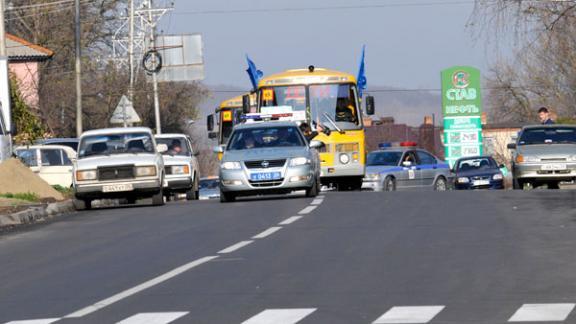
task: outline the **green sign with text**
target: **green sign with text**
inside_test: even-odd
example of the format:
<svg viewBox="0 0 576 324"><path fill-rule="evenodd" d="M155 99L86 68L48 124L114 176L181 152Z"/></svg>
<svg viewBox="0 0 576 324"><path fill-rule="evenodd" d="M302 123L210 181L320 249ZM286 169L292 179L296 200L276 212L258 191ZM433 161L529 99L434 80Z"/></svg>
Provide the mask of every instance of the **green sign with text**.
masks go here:
<svg viewBox="0 0 576 324"><path fill-rule="evenodd" d="M464 66L456 66L441 71L442 89L442 108L444 120L444 140L446 160L452 165L459 157L478 155L482 155L482 134L481 119L482 111L480 86L481 84L480 75L480 71L476 68Z"/></svg>

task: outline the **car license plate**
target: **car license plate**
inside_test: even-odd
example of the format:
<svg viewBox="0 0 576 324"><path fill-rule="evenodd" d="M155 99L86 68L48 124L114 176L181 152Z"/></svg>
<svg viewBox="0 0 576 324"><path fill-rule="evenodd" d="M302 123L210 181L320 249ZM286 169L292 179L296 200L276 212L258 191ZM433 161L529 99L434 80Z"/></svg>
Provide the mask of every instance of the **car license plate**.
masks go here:
<svg viewBox="0 0 576 324"><path fill-rule="evenodd" d="M279 172L268 172L264 173L252 173L249 178L253 181L263 181L276 180L281 178L281 173Z"/></svg>
<svg viewBox="0 0 576 324"><path fill-rule="evenodd" d="M488 185L490 184L490 181L488 180L475 180L474 182L473 180L473 185L477 186Z"/></svg>
<svg viewBox="0 0 576 324"><path fill-rule="evenodd" d="M106 185L102 187L102 191L105 192L116 192L131 191L134 189L133 188L132 184L118 184L114 185Z"/></svg>
<svg viewBox="0 0 576 324"><path fill-rule="evenodd" d="M552 164L545 164L541 166L541 169L547 171L566 170L567 167L566 164L562 164L554 163Z"/></svg>

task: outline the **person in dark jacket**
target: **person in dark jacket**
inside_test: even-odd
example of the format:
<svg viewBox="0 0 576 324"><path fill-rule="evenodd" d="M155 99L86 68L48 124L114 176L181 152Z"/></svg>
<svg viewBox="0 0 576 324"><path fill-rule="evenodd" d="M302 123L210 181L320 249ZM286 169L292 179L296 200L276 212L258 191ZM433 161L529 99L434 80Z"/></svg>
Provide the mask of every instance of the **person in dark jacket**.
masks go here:
<svg viewBox="0 0 576 324"><path fill-rule="evenodd" d="M550 124L554 124L554 121L550 118L550 114L547 108L545 107L541 107L538 111L538 115L540 119L541 123L541 124L545 125Z"/></svg>
<svg viewBox="0 0 576 324"><path fill-rule="evenodd" d="M308 123L304 122L298 126L306 138L309 143L314 137L315 137L319 134L318 133L317 131L312 131L311 127Z"/></svg>

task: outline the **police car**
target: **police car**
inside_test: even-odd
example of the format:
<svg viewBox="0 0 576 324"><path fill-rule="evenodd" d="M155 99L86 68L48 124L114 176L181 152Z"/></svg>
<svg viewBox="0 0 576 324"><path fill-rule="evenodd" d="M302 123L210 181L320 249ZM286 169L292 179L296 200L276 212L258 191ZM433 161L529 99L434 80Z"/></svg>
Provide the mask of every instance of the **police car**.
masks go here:
<svg viewBox="0 0 576 324"><path fill-rule="evenodd" d="M438 191L444 191L451 188L453 181L449 165L425 150L416 148L417 143L411 142L402 142L399 146L394 146L387 144L381 145L379 150L370 152L367 156L366 170L362 188L364 190L377 191L391 191L407 189L428 189Z"/></svg>

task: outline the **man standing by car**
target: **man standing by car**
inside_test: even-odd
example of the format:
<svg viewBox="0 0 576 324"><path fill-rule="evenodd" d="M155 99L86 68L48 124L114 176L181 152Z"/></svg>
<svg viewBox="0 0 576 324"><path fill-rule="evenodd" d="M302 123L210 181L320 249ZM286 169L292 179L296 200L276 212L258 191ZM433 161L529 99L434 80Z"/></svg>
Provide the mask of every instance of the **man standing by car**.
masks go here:
<svg viewBox="0 0 576 324"><path fill-rule="evenodd" d="M550 124L554 124L554 121L550 118L550 114L547 108L545 107L541 107L538 111L538 115L540 119L541 123L541 124L545 125Z"/></svg>

